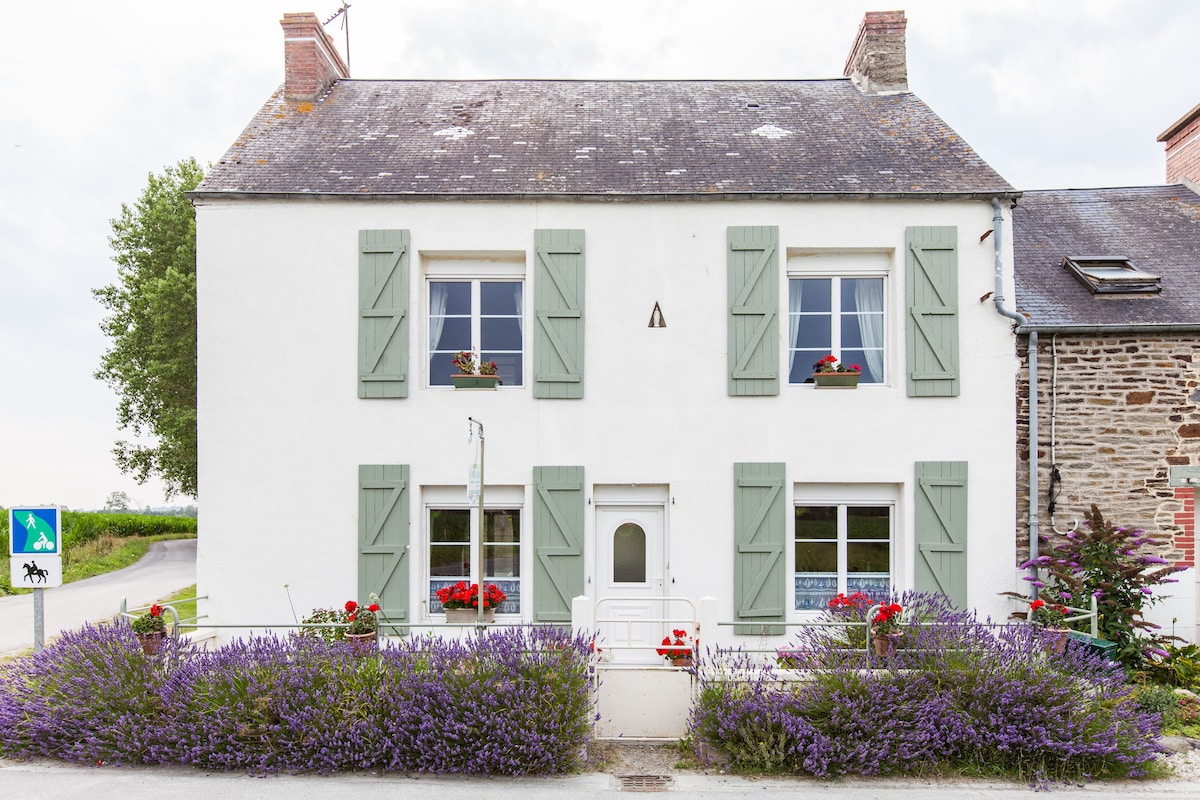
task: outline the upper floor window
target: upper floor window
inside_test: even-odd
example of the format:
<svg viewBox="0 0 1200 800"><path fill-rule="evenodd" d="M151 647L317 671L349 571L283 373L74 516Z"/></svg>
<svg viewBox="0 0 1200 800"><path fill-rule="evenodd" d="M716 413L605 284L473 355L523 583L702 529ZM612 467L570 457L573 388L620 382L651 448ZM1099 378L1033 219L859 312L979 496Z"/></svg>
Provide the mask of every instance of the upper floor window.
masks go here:
<svg viewBox="0 0 1200 800"><path fill-rule="evenodd" d="M842 364L859 364L862 370L861 383L883 383L885 379L886 330L885 287L883 277L834 276L830 277L794 277L789 279L789 308L788 355L789 383L798 384L809 381L817 361L832 353Z"/></svg>
<svg viewBox="0 0 1200 800"><path fill-rule="evenodd" d="M459 351L475 351L482 361L495 361L504 386L522 385L523 365L523 281L516 280L456 279L452 280L430 280L428 285L429 301L429 381L432 386L451 385L451 376L457 371L450 360Z"/></svg>

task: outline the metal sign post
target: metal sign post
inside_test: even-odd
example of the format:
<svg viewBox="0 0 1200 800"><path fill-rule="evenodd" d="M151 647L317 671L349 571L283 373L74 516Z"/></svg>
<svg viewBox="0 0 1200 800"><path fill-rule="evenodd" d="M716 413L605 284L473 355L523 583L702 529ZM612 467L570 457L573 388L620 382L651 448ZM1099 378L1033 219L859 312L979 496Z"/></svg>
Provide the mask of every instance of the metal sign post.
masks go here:
<svg viewBox="0 0 1200 800"><path fill-rule="evenodd" d="M477 488L479 537L478 542L478 581L477 624L481 627L484 623L484 572L485 561L484 552L484 543L486 528L484 513L484 429L482 423L468 416L472 434L474 430L474 426L478 426L478 439L477 478L474 464L472 468L468 483L468 495Z"/></svg>
<svg viewBox="0 0 1200 800"><path fill-rule="evenodd" d="M10 552L10 581L14 589L28 584L33 590L34 630L34 651L41 652L44 648L44 589L62 585L61 538L61 514L59 508L52 506L37 507L14 507L9 510Z"/></svg>

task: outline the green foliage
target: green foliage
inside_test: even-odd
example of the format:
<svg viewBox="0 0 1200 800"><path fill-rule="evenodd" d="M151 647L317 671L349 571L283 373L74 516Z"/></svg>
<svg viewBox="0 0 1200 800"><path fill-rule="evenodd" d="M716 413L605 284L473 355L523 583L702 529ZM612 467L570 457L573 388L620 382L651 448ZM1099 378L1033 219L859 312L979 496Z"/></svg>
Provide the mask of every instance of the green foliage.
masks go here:
<svg viewBox="0 0 1200 800"><path fill-rule="evenodd" d="M1192 689L1200 689L1200 647L1194 644L1179 646L1172 644L1166 644L1161 651L1155 652L1144 662L1142 673L1144 679L1151 683L1165 686Z"/></svg>
<svg viewBox="0 0 1200 800"><path fill-rule="evenodd" d="M1200 734L1200 699L1190 692L1173 689L1160 684L1143 684L1136 689L1135 699L1140 709L1160 716L1162 721L1162 734L1197 738Z"/></svg>
<svg viewBox="0 0 1200 800"><path fill-rule="evenodd" d="M1138 687L1134 698L1141 710L1160 715L1163 719L1164 725L1177 720L1178 699L1173 690L1165 686L1149 684Z"/></svg>
<svg viewBox="0 0 1200 800"><path fill-rule="evenodd" d="M118 392L118 423L136 435L151 434L156 442L151 446L119 441L113 450L118 466L142 483L155 474L163 480L168 496L178 493L196 496L196 362L195 213L186 193L196 187L204 175L196 160L189 158L148 177L147 188L132 208L122 203L120 216L113 220L110 243L118 269L118 282L93 291L97 299L110 313L100 325L111 342L95 375Z"/></svg>
<svg viewBox="0 0 1200 800"><path fill-rule="evenodd" d="M64 551L74 545L93 540L105 535L114 536L119 538L157 536L177 534L195 534L198 530L198 520L190 517L137 514L121 514L94 512L64 512L62 516Z"/></svg>
<svg viewBox="0 0 1200 800"><path fill-rule="evenodd" d="M1045 581L1034 582L1043 588L1042 597L1048 602L1084 608L1093 596L1097 599L1099 637L1117 644L1116 659L1132 670L1140 668L1147 653L1164 640L1153 633L1158 626L1144 619L1143 612L1158 600L1151 593L1152 587L1171 582L1170 576L1183 569L1149 553L1160 542L1142 530L1109 525L1104 518L1095 503L1085 516L1086 524L1083 529L1049 539L1042 537L1049 546L1046 554L1022 566L1036 566L1045 570Z"/></svg>

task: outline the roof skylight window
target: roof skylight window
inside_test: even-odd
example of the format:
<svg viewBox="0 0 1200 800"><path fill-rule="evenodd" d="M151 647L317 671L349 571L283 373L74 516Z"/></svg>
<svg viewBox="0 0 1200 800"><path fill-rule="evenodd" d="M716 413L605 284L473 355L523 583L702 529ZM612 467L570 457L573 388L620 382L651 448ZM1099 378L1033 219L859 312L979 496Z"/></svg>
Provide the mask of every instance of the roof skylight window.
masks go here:
<svg viewBox="0 0 1200 800"><path fill-rule="evenodd" d="M1161 291L1160 277L1143 271L1135 267L1127 257L1112 257L1082 256L1063 258L1062 266L1069 271L1093 294L1118 295L1137 295L1156 294Z"/></svg>

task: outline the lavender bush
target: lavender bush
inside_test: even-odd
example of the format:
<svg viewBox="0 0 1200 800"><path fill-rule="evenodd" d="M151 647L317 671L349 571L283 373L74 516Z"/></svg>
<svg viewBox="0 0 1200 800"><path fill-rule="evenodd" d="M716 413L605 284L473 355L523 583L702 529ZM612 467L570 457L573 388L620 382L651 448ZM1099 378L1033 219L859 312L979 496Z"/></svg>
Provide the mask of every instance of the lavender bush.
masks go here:
<svg viewBox="0 0 1200 800"><path fill-rule="evenodd" d="M1040 631L1029 626L993 627L951 607L937 595L910 594L900 599L908 624L903 647L888 658L869 661L865 650L849 651L829 629L803 629L792 648L803 653L811 670L808 682L782 683L774 668L740 653L729 656L726 674L704 677L692 721L694 740L726 750L736 767L748 770L802 772L824 777L845 774L914 774L947 770L1031 778L1134 777L1143 774L1156 752L1157 720L1133 702L1119 665L1102 661L1073 644L1063 656L1046 654Z"/></svg>
<svg viewBox="0 0 1200 800"><path fill-rule="evenodd" d="M81 761L178 764L225 770L329 772L356 769L503 774L559 772L575 768L590 732L594 667L588 641L556 630L515 628L484 632L459 643L415 636L368 655L350 645L306 637L252 637L212 651L177 650L160 657L143 656L126 624L69 634L37 657L13 661L0 672L0 755L15 757L50 756Z"/></svg>
<svg viewBox="0 0 1200 800"><path fill-rule="evenodd" d="M127 621L116 625L88 626L65 634L41 653L0 664L0 754L11 757L47 756L77 762L145 763L157 736L163 711L162 697L159 690L173 663L186 656L187 650L172 639L158 656L144 655Z"/></svg>

